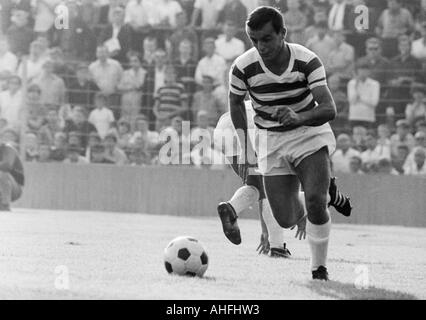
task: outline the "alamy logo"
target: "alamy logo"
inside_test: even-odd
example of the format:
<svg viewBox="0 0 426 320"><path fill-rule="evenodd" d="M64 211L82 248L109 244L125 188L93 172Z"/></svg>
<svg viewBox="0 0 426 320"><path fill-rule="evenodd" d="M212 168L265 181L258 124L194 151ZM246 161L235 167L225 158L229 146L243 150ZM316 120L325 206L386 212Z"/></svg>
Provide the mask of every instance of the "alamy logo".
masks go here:
<svg viewBox="0 0 426 320"><path fill-rule="evenodd" d="M55 28L59 30L67 30L70 28L69 25L69 11L68 7L62 4L58 5L55 9L56 18L55 19Z"/></svg>

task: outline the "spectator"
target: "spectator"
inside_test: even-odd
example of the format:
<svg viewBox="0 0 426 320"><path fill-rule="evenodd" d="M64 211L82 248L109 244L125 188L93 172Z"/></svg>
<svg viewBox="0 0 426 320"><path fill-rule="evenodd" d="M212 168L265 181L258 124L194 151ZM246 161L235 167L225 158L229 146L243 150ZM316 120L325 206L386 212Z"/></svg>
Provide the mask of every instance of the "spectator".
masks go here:
<svg viewBox="0 0 426 320"><path fill-rule="evenodd" d="M79 12L79 16L84 24L91 30L94 31L98 24L99 20L100 10L99 11L100 8L98 3L93 1L94 0L81 0L81 2L78 7Z"/></svg>
<svg viewBox="0 0 426 320"><path fill-rule="evenodd" d="M408 122L405 120L398 120L396 124L397 128L397 129L395 134L391 136L391 152L392 156L396 156L398 151L398 147L402 144L406 145L408 149L408 152L411 151L414 146L415 143L413 135L409 132L410 128Z"/></svg>
<svg viewBox="0 0 426 320"><path fill-rule="evenodd" d="M224 59L229 65L240 55L245 52L245 45L243 41L235 37L237 33L235 22L231 20L227 20L224 24L223 29L223 34L219 35L218 39L215 40L216 53Z"/></svg>
<svg viewBox="0 0 426 320"><path fill-rule="evenodd" d="M210 141L209 146L213 147L212 146L212 139L214 132L214 127L211 126L209 122L209 117L208 113L204 110L200 110L197 114L196 119L196 123L195 127L191 130L191 146L197 145L198 143L202 142L202 139L204 139L203 143L208 144L204 141Z"/></svg>
<svg viewBox="0 0 426 320"><path fill-rule="evenodd" d="M304 32L307 25L307 18L305 14L299 9L301 5L300 0L288 0L287 3L288 7L288 11L283 14L284 18L288 32L287 38L291 42L300 44L304 44L305 38L304 39L305 34Z"/></svg>
<svg viewBox="0 0 426 320"><path fill-rule="evenodd" d="M155 58L158 47L158 39L152 36L148 36L144 39L143 44L143 64L144 64L148 66L154 66L155 64Z"/></svg>
<svg viewBox="0 0 426 320"><path fill-rule="evenodd" d="M92 132L89 134L87 146L85 152L85 156L88 161L91 162L92 147L102 144L102 140L97 132Z"/></svg>
<svg viewBox="0 0 426 320"><path fill-rule="evenodd" d="M39 86L34 84L27 88L26 106L27 112L27 126L28 130L37 134L46 121L46 112L45 105L41 101L41 90Z"/></svg>
<svg viewBox="0 0 426 320"><path fill-rule="evenodd" d="M349 4L347 0L335 0L330 10L328 17L328 26L330 30L335 31L354 30L354 10L353 6Z"/></svg>
<svg viewBox="0 0 426 320"><path fill-rule="evenodd" d="M366 128L362 126L354 126L352 130L352 134L353 148L360 152L362 152L366 150L366 139L368 132Z"/></svg>
<svg viewBox="0 0 426 320"><path fill-rule="evenodd" d="M97 132L96 127L91 123L87 121L87 116L84 108L80 106L75 106L72 112L72 117L66 120L64 130L65 133L68 134L72 132L77 132L81 140L82 147L85 149L87 145L89 134L92 132Z"/></svg>
<svg viewBox="0 0 426 320"><path fill-rule="evenodd" d="M62 0L40 0L35 2L35 17L34 32L44 35L48 33L54 25L56 17L57 17L55 11L56 6L60 4Z"/></svg>
<svg viewBox="0 0 426 320"><path fill-rule="evenodd" d="M129 0L126 6L125 13L125 23L129 24L133 29L136 33L146 31L143 29L149 25L148 11L147 8L146 1L142 0Z"/></svg>
<svg viewBox="0 0 426 320"><path fill-rule="evenodd" d="M105 136L104 142L105 148L105 158L110 161L117 165L121 166L126 164L128 160L126 155L124 151L120 149L117 145L118 140L116 134L112 133L110 133Z"/></svg>
<svg viewBox="0 0 426 320"><path fill-rule="evenodd" d="M109 53L109 56L114 59L119 61L120 63L124 63L127 61L126 54L130 51L132 43L132 35L133 31L129 25L125 24L125 12L122 7L118 6L113 9L112 14L112 20L103 30L98 42L106 47Z"/></svg>
<svg viewBox="0 0 426 320"><path fill-rule="evenodd" d="M411 93L413 98L413 102L407 105L405 111L406 120L407 120L410 126L412 126L419 120L426 120L426 103L425 99L426 91L425 85L413 83L411 89Z"/></svg>
<svg viewBox="0 0 426 320"><path fill-rule="evenodd" d="M195 30L187 25L187 17L185 11L180 11L176 16L176 27L173 32L166 41L166 45L169 59L171 61L178 57L180 53L180 47L181 43L185 40L189 41L191 47L190 52L191 54L189 58L194 61L198 61L199 57L199 50L198 46L199 40L198 36Z"/></svg>
<svg viewBox="0 0 426 320"><path fill-rule="evenodd" d="M411 166L414 164L415 152L420 148L426 148L426 133L419 131L414 135L415 143L413 148L409 154L408 155L405 164L405 166Z"/></svg>
<svg viewBox="0 0 426 320"><path fill-rule="evenodd" d="M120 81L122 76L123 70L119 62L115 60L109 58L108 53L108 49L104 46L98 46L97 51L97 60L89 65L89 70L95 82L102 92L106 95L111 95L117 92L117 86Z"/></svg>
<svg viewBox="0 0 426 320"><path fill-rule="evenodd" d="M83 63L79 63L76 67L76 77L70 81L68 92L68 100L71 105L80 105L86 108L92 107L94 103L94 98L95 94L99 91L99 88L94 81L91 80L91 76L87 64Z"/></svg>
<svg viewBox="0 0 426 320"><path fill-rule="evenodd" d="M122 92L121 101L121 117L133 118L139 114L141 110L142 96L142 89L145 82L147 71L142 67L140 58L136 52L130 52L128 56L130 68L124 71L123 75L119 84L118 85L118 89Z"/></svg>
<svg viewBox="0 0 426 320"><path fill-rule="evenodd" d="M426 133L426 120L418 120L417 122L416 120L415 127L415 131L418 132L422 132Z"/></svg>
<svg viewBox="0 0 426 320"><path fill-rule="evenodd" d="M332 38L328 34L327 22L319 22L316 26L317 34L306 42L306 47L316 53L321 60L322 61L327 61L327 57L330 52L334 49L336 44Z"/></svg>
<svg viewBox="0 0 426 320"><path fill-rule="evenodd" d="M344 33L340 31L336 31L333 33L333 37L335 44L335 46L329 54L326 61L324 62L328 76L337 76L342 79L347 80L351 79L354 69L354 48L350 45L345 42L346 38Z"/></svg>
<svg viewBox="0 0 426 320"><path fill-rule="evenodd" d="M12 25L7 29L6 34L8 40L10 45L10 49L13 53L19 57L21 57L28 54L29 52L30 45L34 38L34 34L32 28L29 27L29 12L22 10L15 10L11 19Z"/></svg>
<svg viewBox="0 0 426 320"><path fill-rule="evenodd" d="M105 146L101 144L96 144L98 145L94 145L90 150L90 163L101 164L116 164L111 160L106 158L105 155L106 150Z"/></svg>
<svg viewBox="0 0 426 320"><path fill-rule="evenodd" d="M9 127L4 129L3 130L1 133L1 138L4 143L7 143L11 145L16 149L19 150L19 137L20 137L17 131L12 128Z"/></svg>
<svg viewBox="0 0 426 320"><path fill-rule="evenodd" d="M43 144L53 145L54 143L54 139L56 135L58 132L62 132L63 127L61 126L57 110L55 109L49 109L47 112L46 121L43 125L38 132L38 137L40 142Z"/></svg>
<svg viewBox="0 0 426 320"><path fill-rule="evenodd" d="M306 47L306 41L310 39L316 37L318 33L316 26L320 23L327 23L327 9L326 7L322 5L323 6L316 6L314 10L313 20L313 24L309 25L306 29L305 27L304 36L304 41L303 43Z"/></svg>
<svg viewBox="0 0 426 320"><path fill-rule="evenodd" d="M213 95L214 81L212 77L205 75L203 78L202 86L202 90L195 93L191 110L195 120L199 111L203 110L207 113L209 125L215 127L221 115L226 112L220 100L219 100Z"/></svg>
<svg viewBox="0 0 426 320"><path fill-rule="evenodd" d="M173 165L180 164L180 165L187 164L191 164L191 153L190 148L183 146L190 146L191 139L191 135L189 130L183 130L182 121L183 123L183 118L179 116L175 116L171 122L171 126L165 128L161 135L162 139L166 138L166 141L160 141L165 143L162 149L167 146L167 154L160 152L159 159L161 164L166 164L166 162Z"/></svg>
<svg viewBox="0 0 426 320"><path fill-rule="evenodd" d="M47 144L41 144L39 145L38 154L38 162L43 163L47 163L51 161L50 156L51 150L49 145Z"/></svg>
<svg viewBox="0 0 426 320"><path fill-rule="evenodd" d="M161 23L168 27L171 27L172 29L176 28L177 24L177 15L184 12L179 2L175 0L162 0L159 4L158 11L159 9L160 15L160 19Z"/></svg>
<svg viewBox="0 0 426 320"><path fill-rule="evenodd" d="M390 153L388 154L380 154L381 150L379 146L377 145L377 141L375 137L371 134L368 134L366 138L366 145L367 149L363 152L361 153L361 157L364 171L368 173L377 171L377 165L380 159L385 158L389 159L390 161Z"/></svg>
<svg viewBox="0 0 426 320"><path fill-rule="evenodd" d="M34 162L38 161L39 153L38 154L39 149L39 145L38 140L36 134L32 133L28 132L30 133L26 133L25 138L24 144L25 146L25 161L30 162Z"/></svg>
<svg viewBox="0 0 426 320"><path fill-rule="evenodd" d="M206 38L203 42L203 50L205 55L199 62L196 68L195 75L195 80L198 85L202 86L203 80L203 76L206 75L212 77L214 80L214 85L223 84L223 74L226 69L226 61L222 57L215 53L215 38Z"/></svg>
<svg viewBox="0 0 426 320"><path fill-rule="evenodd" d="M117 132L118 136L118 140L117 144L119 148L123 150L127 153L129 151L131 147L131 143L130 143L132 136L131 129L131 125L130 123L127 119L123 118L118 121L118 127Z"/></svg>
<svg viewBox="0 0 426 320"><path fill-rule="evenodd" d="M92 110L89 116L88 120L96 129L101 139L104 139L106 135L112 128L115 121L114 115L112 111L106 106L108 101L106 96L102 93L98 93L95 98L95 109Z"/></svg>
<svg viewBox="0 0 426 320"><path fill-rule="evenodd" d="M409 149L407 145L402 143L400 143L400 144L396 146L396 152L394 156L393 154L392 161L392 166L395 171L400 175L404 175L404 169L403 167L405 163L409 153Z"/></svg>
<svg viewBox="0 0 426 320"><path fill-rule="evenodd" d="M132 148L129 155L129 164L132 166L141 166L150 165L151 163L151 157L150 155L144 147L143 142L142 140L142 145L137 147Z"/></svg>
<svg viewBox="0 0 426 320"><path fill-rule="evenodd" d="M48 54L49 58L53 63L53 72L59 77L63 80L68 89L71 83L75 78L76 74L74 70L74 66L70 64L68 60L66 61L64 57L64 53L61 48L55 47L50 49Z"/></svg>
<svg viewBox="0 0 426 320"><path fill-rule="evenodd" d="M202 17L201 22L201 28L207 30L212 29L216 29L219 16L219 12L221 11L225 4L225 0L196 0L194 5L194 9L191 21L191 26L196 26L200 16Z"/></svg>
<svg viewBox="0 0 426 320"><path fill-rule="evenodd" d="M398 171L394 168L393 169L392 162L388 159L384 158L384 159L379 160L377 167L377 173L381 174L394 175L399 175Z"/></svg>
<svg viewBox="0 0 426 320"><path fill-rule="evenodd" d="M47 60L43 65L43 70L41 74L33 79L32 83L37 84L41 89L41 97L42 103L48 104L61 105L65 103L66 89L65 83L61 78L54 74L54 65L51 60Z"/></svg>
<svg viewBox="0 0 426 320"><path fill-rule="evenodd" d="M11 76L8 81L8 90L0 92L0 117L6 119L9 125L13 128L19 130L21 124L22 118L23 99L22 84L21 78L18 76Z"/></svg>
<svg viewBox="0 0 426 320"><path fill-rule="evenodd" d="M67 147L66 152L66 158L63 162L63 163L70 164L87 164L89 163L87 159L80 154L81 152L81 148L79 145L71 144Z"/></svg>
<svg viewBox="0 0 426 320"><path fill-rule="evenodd" d="M172 61L176 71L178 82L183 84L188 95L189 101L190 102L192 101L192 97L195 91L195 76L196 60L191 58L192 54L192 47L194 46L189 39L183 39L179 45L179 51L178 58Z"/></svg>
<svg viewBox="0 0 426 320"><path fill-rule="evenodd" d="M157 49L156 53L155 54L155 59L154 80L154 93L158 91L158 89L165 85L166 77L166 66L168 61L166 52L162 49Z"/></svg>
<svg viewBox="0 0 426 320"><path fill-rule="evenodd" d="M364 172L362 170L363 165L362 160L359 156L354 156L350 158L349 163L349 173L354 174L364 174Z"/></svg>
<svg viewBox="0 0 426 320"><path fill-rule="evenodd" d="M426 63L426 21L421 22L421 35L422 37L418 39L413 41L411 51L412 56L413 56L421 61L422 61L423 65L425 65ZM424 69L426 70L425 66Z"/></svg>
<svg viewBox="0 0 426 320"><path fill-rule="evenodd" d="M30 53L28 59L26 59L26 73L25 75L28 81L29 82L40 75L43 70L43 66L46 60L46 56L44 54L43 44L38 40L31 42L30 49ZM21 61L17 72L19 76L23 79L24 75L24 67L23 65L24 61Z"/></svg>
<svg viewBox="0 0 426 320"><path fill-rule="evenodd" d="M347 95L344 89L341 85L341 79L337 76L333 76L328 79L328 85L331 93L334 99L336 105L337 111L336 117L331 124L337 136L338 135L348 130L348 121L349 107Z"/></svg>
<svg viewBox="0 0 426 320"><path fill-rule="evenodd" d="M227 21L234 21L235 25L237 29L245 29L245 24L247 17L247 10L241 0L226 0L224 5L218 15L218 23L221 24Z"/></svg>
<svg viewBox="0 0 426 320"><path fill-rule="evenodd" d="M223 84L221 84L215 87L213 91L213 96L219 101L221 105L220 109L223 110L228 110L229 100L228 90L229 84L229 73L230 67L224 71L223 78Z"/></svg>
<svg viewBox="0 0 426 320"><path fill-rule="evenodd" d="M56 132L54 136L53 145L51 148L50 157L52 161L61 162L65 160L66 156L66 149L67 145L66 134L62 132Z"/></svg>
<svg viewBox="0 0 426 320"><path fill-rule="evenodd" d="M158 146L159 142L159 136L158 132L154 131L150 131L147 119L148 118L144 115L139 115L135 120L133 134L129 142L133 145L135 144L138 137L142 137L144 141L146 146L148 149L152 149Z"/></svg>
<svg viewBox="0 0 426 320"><path fill-rule="evenodd" d="M426 166L425 162L426 156L426 149L424 148L419 148L415 151L414 156L414 161L413 163L409 162L405 167L404 165L404 173L407 175L422 175L422 176L426 175Z"/></svg>
<svg viewBox="0 0 426 320"><path fill-rule="evenodd" d="M414 30L414 24L412 15L409 10L401 7L401 0L387 0L388 8L384 10L379 18L376 31L378 36L383 40L383 52L386 57L392 57L396 55L398 51L398 36L409 34Z"/></svg>
<svg viewBox="0 0 426 320"><path fill-rule="evenodd" d="M356 150L351 147L351 141L350 137L346 134L340 134L337 138L337 149L331 158L333 164L333 168L335 172L339 172L346 173L350 172L349 167L350 159L355 156L360 157L360 153Z"/></svg>
<svg viewBox="0 0 426 320"><path fill-rule="evenodd" d="M154 113L156 117L156 130L159 131L163 128L169 126L171 122L171 119L178 115L184 115L188 110L188 98L184 86L176 81L176 72L172 66L168 66L165 70L165 84L157 90L155 97Z"/></svg>
<svg viewBox="0 0 426 320"><path fill-rule="evenodd" d="M99 9L99 24L104 26L111 22L112 20L112 15L113 9L122 5L126 1L120 0L105 0L107 1L103 1L103 2Z"/></svg>
<svg viewBox="0 0 426 320"><path fill-rule="evenodd" d="M8 41L4 38L0 40L0 72L7 71L12 72L10 73L15 73L15 72L17 68L18 60L16 56L11 52L10 53Z"/></svg>
<svg viewBox="0 0 426 320"><path fill-rule="evenodd" d="M379 102L380 94L380 86L379 82L370 78L370 72L368 64L366 63L359 62L356 67L356 77L348 82L349 120L352 126L362 125L368 128L372 128L376 121L375 110Z"/></svg>
<svg viewBox="0 0 426 320"><path fill-rule="evenodd" d="M378 126L377 131L378 138L377 140L377 144L378 154L380 154L382 159L383 158L391 158L391 146L390 135L390 131L388 126L384 124L382 124Z"/></svg>

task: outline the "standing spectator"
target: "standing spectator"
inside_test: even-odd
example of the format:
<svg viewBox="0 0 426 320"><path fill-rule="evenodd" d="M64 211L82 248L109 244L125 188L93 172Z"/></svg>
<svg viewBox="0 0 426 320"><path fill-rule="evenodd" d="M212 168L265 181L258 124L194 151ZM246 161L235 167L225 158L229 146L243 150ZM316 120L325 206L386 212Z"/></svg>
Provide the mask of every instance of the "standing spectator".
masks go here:
<svg viewBox="0 0 426 320"><path fill-rule="evenodd" d="M109 58L108 49L104 46L98 46L97 51L97 60L89 65L89 70L95 82L102 92L106 95L111 95L117 92L117 86L121 79L122 74L123 70L119 62L115 60Z"/></svg>
<svg viewBox="0 0 426 320"><path fill-rule="evenodd" d="M380 94L380 83L370 78L370 71L367 64L363 63L358 63L356 67L356 77L348 82L349 120L352 126L361 125L370 128L375 124L376 119L375 110L379 102Z"/></svg>
<svg viewBox="0 0 426 320"><path fill-rule="evenodd" d="M360 157L360 153L356 150L351 147L351 141L350 137L346 134L342 134L337 137L337 149L331 158L333 164L333 168L335 172L349 173L349 169L350 159L355 156Z"/></svg>
<svg viewBox="0 0 426 320"><path fill-rule="evenodd" d="M384 10L379 18L376 31L378 36L383 40L383 52L386 57L392 57L396 55L398 51L398 36L409 34L414 30L414 24L412 15L409 10L401 7L401 0L387 0L388 8Z"/></svg>
<svg viewBox="0 0 426 320"><path fill-rule="evenodd" d="M213 77L207 76L203 76L203 81L202 90L195 93L191 110L195 120L199 111L206 111L208 115L208 119L209 125L215 127L221 115L227 111L223 107L221 102L213 95L214 81Z"/></svg>
<svg viewBox="0 0 426 320"><path fill-rule="evenodd" d="M82 147L85 149L87 145L89 134L93 132L97 132L96 127L91 123L87 121L87 117L86 112L84 108L79 106L75 106L73 110L71 118L66 120L64 130L65 134L69 134L72 132L76 132L80 138Z"/></svg>
<svg viewBox="0 0 426 320"><path fill-rule="evenodd" d="M88 67L86 63L79 63L76 68L76 77L71 80L67 91L68 95L68 102L72 105L80 105L86 108L91 108L94 103L94 97L99 88L94 81L91 80L91 76Z"/></svg>
<svg viewBox="0 0 426 320"><path fill-rule="evenodd" d="M101 93L97 93L95 97L95 109L92 110L89 116L88 121L96 127L99 136L103 139L112 127L115 121L113 113L110 109L106 107L108 101L106 96Z"/></svg>
<svg viewBox="0 0 426 320"><path fill-rule="evenodd" d="M125 23L129 24L133 28L134 32L139 32L144 30L142 29L149 25L148 14L146 6L146 1L142 0L130 0L127 4L125 10Z"/></svg>
<svg viewBox="0 0 426 320"><path fill-rule="evenodd" d="M426 62L426 21L421 22L421 35L422 37L418 39L413 41L411 51L412 56L413 56L423 62L423 69L426 70L426 66L425 68Z"/></svg>
<svg viewBox="0 0 426 320"><path fill-rule="evenodd" d="M330 10L328 18L328 26L330 30L335 31L352 30L354 27L354 21L353 17L354 13L354 8L349 4L347 0L335 0Z"/></svg>
<svg viewBox="0 0 426 320"><path fill-rule="evenodd" d="M23 100L22 83L20 76L11 76L8 81L8 90L0 92L0 118L6 119L8 124L14 129L18 130L20 127L22 119Z"/></svg>
<svg viewBox="0 0 426 320"><path fill-rule="evenodd" d="M223 34L219 35L215 42L216 53L224 59L230 66L235 59L237 57L245 52L245 45L243 41L235 37L237 33L235 22L231 20L227 20L224 24L223 29Z"/></svg>
<svg viewBox="0 0 426 320"><path fill-rule="evenodd" d="M223 83L223 74L226 69L226 60L214 52L216 51L215 44L215 38L206 38L203 42L203 50L205 55L199 62L196 69L195 74L195 80L197 84L202 85L204 75L208 75L214 79L214 85L218 85Z"/></svg>
<svg viewBox="0 0 426 320"><path fill-rule="evenodd" d="M35 17L34 32L45 35L49 32L54 25L56 17L55 9L63 0L34 0L35 10Z"/></svg>
<svg viewBox="0 0 426 320"><path fill-rule="evenodd" d="M411 88L411 93L413 98L413 102L407 105L405 111L405 117L411 127L419 120L426 120L426 103L425 99L426 93L426 89L424 84L418 84L414 83Z"/></svg>
<svg viewBox="0 0 426 320"><path fill-rule="evenodd" d="M245 22L247 18L247 10L241 0L226 0L225 4L221 10L218 15L218 22L223 23L230 20L234 22L237 29L244 29L245 25Z"/></svg>
<svg viewBox="0 0 426 320"><path fill-rule="evenodd" d="M145 82L147 71L142 67L140 58L136 52L133 52L128 54L130 68L124 71L123 75L119 84L118 89L122 92L121 101L121 117L126 117L131 119L138 115L141 111L142 95L142 89Z"/></svg>
<svg viewBox="0 0 426 320"><path fill-rule="evenodd" d="M15 10L11 19L12 25L6 30L6 35L9 42L11 51L19 57L21 57L28 54L29 52L30 45L34 38L34 33L32 29L29 25L29 12L21 10Z"/></svg>
<svg viewBox="0 0 426 320"><path fill-rule="evenodd" d="M201 28L207 30L216 29L219 16L219 13L225 4L225 0L196 0L194 5L194 9L191 21L191 26L196 26L197 22L201 15L202 19L201 20Z"/></svg>
<svg viewBox="0 0 426 320"><path fill-rule="evenodd" d="M288 0L287 3L288 7L288 11L284 13L284 20L286 21L286 25L288 32L287 36L289 41L294 43L303 44L305 39L304 36L304 31L307 25L307 18L305 14L300 10L300 4L301 6L300 0Z"/></svg>
<svg viewBox="0 0 426 320"><path fill-rule="evenodd" d="M177 15L184 12L181 6L178 1L174 0L163 0L161 1L160 1L158 10L159 10L161 18L160 18L163 24L168 27L171 27L172 29L176 28L177 24L177 18L176 20Z"/></svg>
<svg viewBox="0 0 426 320"><path fill-rule="evenodd" d="M26 75L28 82L39 76L42 72L44 63L45 63L47 57L44 54L43 44L38 40L31 42L30 49L30 53L28 59L25 61L27 62L26 69ZM23 62L22 60L17 71L18 75L22 78L24 77L24 69Z"/></svg>
<svg viewBox="0 0 426 320"><path fill-rule="evenodd" d="M399 145L403 144L407 146L409 152L414 148L415 142L413 135L409 132L410 128L408 122L405 120L398 120L396 124L397 129L395 134L391 136L391 152L392 156L396 156L398 151L397 149Z"/></svg>
<svg viewBox="0 0 426 320"><path fill-rule="evenodd" d="M40 129L38 133L38 136L40 143L44 144L53 145L54 143L55 137L58 132L62 132L63 128L61 125L59 118L58 113L56 109L50 109L47 111L46 122Z"/></svg>
<svg viewBox="0 0 426 320"><path fill-rule="evenodd" d="M157 91L155 97L155 105L153 110L156 117L156 130L159 131L163 128L169 126L171 122L171 119L179 115L184 115L188 110L188 98L184 86L176 81L176 72L172 66L167 66L165 73L166 74L164 86L160 87Z"/></svg>
<svg viewBox="0 0 426 320"><path fill-rule="evenodd" d="M337 76L341 79L348 80L352 78L354 67L354 61L355 57L354 48L346 42L346 38L344 33L340 31L334 31L333 36L335 46L329 54L326 61L324 61L328 77L329 76Z"/></svg>
<svg viewBox="0 0 426 320"><path fill-rule="evenodd" d="M107 1L103 1L99 9L99 19L98 24L105 26L106 25L112 21L112 13L114 9L115 8L120 6L123 2L123 0L105 0Z"/></svg>
<svg viewBox="0 0 426 320"><path fill-rule="evenodd" d="M327 61L327 57L331 50L333 50L335 46L334 40L328 34L328 28L326 22L319 22L316 26L317 30L317 34L306 42L306 47L316 53L322 61Z"/></svg>
<svg viewBox="0 0 426 320"><path fill-rule="evenodd" d="M51 60L47 60L43 65L43 72L32 81L32 83L37 84L41 89L41 94L42 103L49 104L57 105L61 105L65 103L66 87L64 82L61 78L54 74L54 65Z"/></svg>
<svg viewBox="0 0 426 320"><path fill-rule="evenodd" d="M190 39L183 39L179 44L179 53L177 57L173 62L176 71L178 82L183 84L188 95L189 102L192 103L192 97L195 92L195 78L196 60L193 59L192 49L194 46Z"/></svg>
<svg viewBox="0 0 426 320"><path fill-rule="evenodd" d="M11 52L10 53L8 41L4 38L0 40L0 72L7 71L12 72L10 73L15 73L15 72L17 68L18 60L16 56Z"/></svg>
<svg viewBox="0 0 426 320"><path fill-rule="evenodd" d="M104 142L105 148L105 158L115 164L121 166L126 164L128 160L126 155L124 151L120 149L117 145L118 140L116 134L110 133L105 136Z"/></svg>
<svg viewBox="0 0 426 320"><path fill-rule="evenodd" d="M409 163L405 166L404 167L404 174L409 175L419 175L426 176L426 166L425 162L426 156L426 149L422 148L419 148L415 151L414 156L414 161Z"/></svg>
<svg viewBox="0 0 426 320"><path fill-rule="evenodd" d="M309 39L314 38L318 34L316 26L320 23L327 23L327 10L326 6L322 5L320 6L316 6L314 10L313 20L312 24L308 22L309 25L305 28L304 35L304 40L303 44L306 45L306 43Z"/></svg>
<svg viewBox="0 0 426 320"><path fill-rule="evenodd" d="M132 35L133 31L129 25L125 24L125 10L121 7L115 7L112 12L112 21L104 28L102 33L99 39L99 44L103 44L108 50L110 57L117 60L121 63L127 62L126 54L130 51L132 43Z"/></svg>

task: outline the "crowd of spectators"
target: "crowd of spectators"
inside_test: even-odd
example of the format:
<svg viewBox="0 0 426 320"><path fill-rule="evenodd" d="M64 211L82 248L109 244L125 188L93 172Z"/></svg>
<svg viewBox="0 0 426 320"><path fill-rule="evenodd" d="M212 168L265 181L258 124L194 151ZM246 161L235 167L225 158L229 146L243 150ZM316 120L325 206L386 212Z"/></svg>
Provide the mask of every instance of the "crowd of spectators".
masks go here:
<svg viewBox="0 0 426 320"><path fill-rule="evenodd" d="M221 115L227 110L228 71L234 59L251 46L244 30L247 14L259 5L274 5L282 11L288 28L287 41L304 45L316 53L325 65L329 85L338 107L338 117L331 123L338 139L338 149L332 158L335 171L358 173L426 174L425 154L426 144L426 0L132 0L2 0L0 4L0 127L2 139L20 148L27 161L143 165L157 164L161 146L168 143L177 144L180 159L187 158L191 164L209 165L209 161L196 148L202 129L212 131ZM188 120L190 131L182 129ZM187 142L190 149L178 148Z"/></svg>

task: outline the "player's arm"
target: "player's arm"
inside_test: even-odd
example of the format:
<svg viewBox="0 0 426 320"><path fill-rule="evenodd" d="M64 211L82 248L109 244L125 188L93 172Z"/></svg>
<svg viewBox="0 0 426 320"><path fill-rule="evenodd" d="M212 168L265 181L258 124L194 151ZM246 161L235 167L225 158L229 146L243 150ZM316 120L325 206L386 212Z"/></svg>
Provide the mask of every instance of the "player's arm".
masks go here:
<svg viewBox="0 0 426 320"><path fill-rule="evenodd" d="M13 168L14 161L15 159L15 155L13 151L9 147L5 147L4 149L3 147L3 158L1 162L0 163L0 171L3 172L10 172Z"/></svg>

